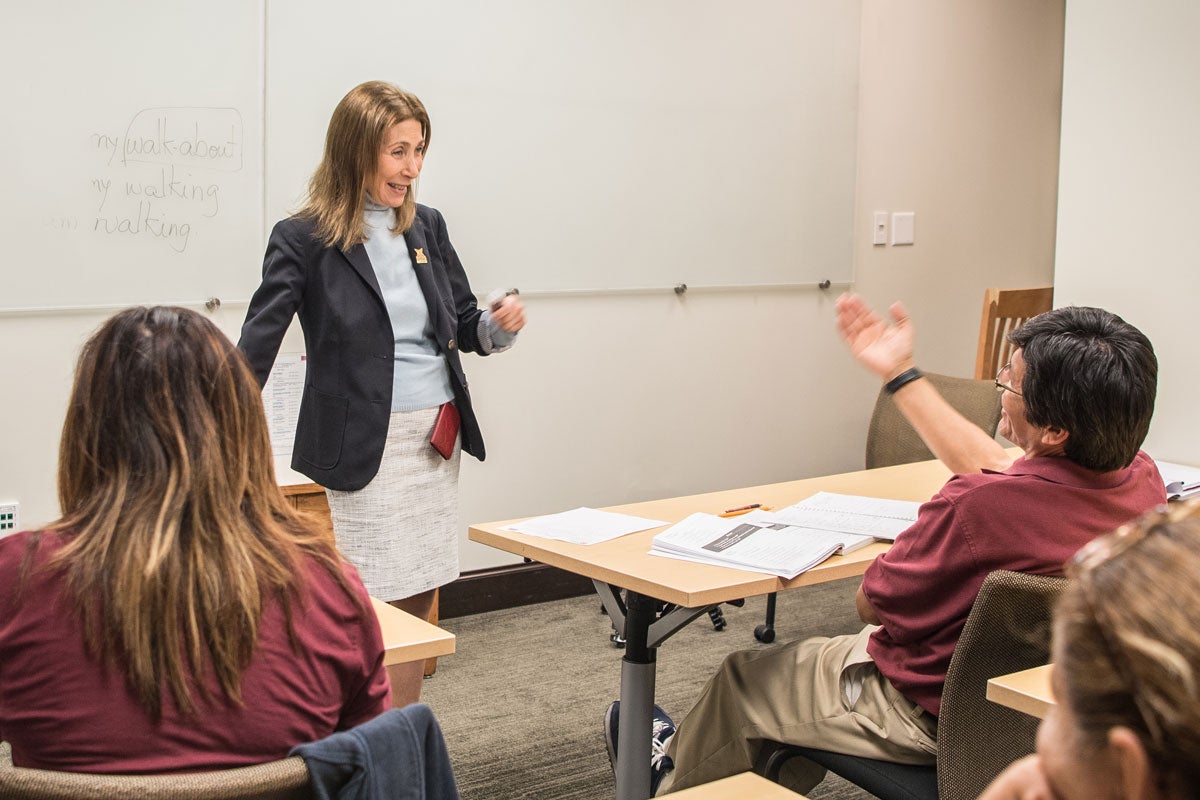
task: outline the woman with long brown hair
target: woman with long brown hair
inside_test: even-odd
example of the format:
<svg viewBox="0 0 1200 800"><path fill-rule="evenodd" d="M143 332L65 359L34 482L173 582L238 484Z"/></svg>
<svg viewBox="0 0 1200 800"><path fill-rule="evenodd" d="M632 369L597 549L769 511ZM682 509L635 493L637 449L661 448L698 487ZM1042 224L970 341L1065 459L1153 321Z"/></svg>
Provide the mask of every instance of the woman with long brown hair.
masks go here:
<svg viewBox="0 0 1200 800"><path fill-rule="evenodd" d="M59 461L60 519L45 528L0 539L0 738L11 742L14 765L73 771L134 773L208 770L283 758L291 747L368 720L389 707L380 630L356 570L343 563L331 538L292 509L277 487L259 388L242 354L213 324L198 314L177 307L131 308L110 318L82 349L64 426Z"/></svg>

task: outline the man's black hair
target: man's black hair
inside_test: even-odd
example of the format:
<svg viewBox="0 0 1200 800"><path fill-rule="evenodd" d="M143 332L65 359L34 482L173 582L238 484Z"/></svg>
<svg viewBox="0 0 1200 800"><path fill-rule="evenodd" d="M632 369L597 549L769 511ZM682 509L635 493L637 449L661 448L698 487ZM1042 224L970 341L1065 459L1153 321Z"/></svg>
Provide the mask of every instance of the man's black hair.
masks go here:
<svg viewBox="0 0 1200 800"><path fill-rule="evenodd" d="M1064 429L1069 435L1065 444L1065 456L1083 467L1102 472L1123 468L1131 464L1147 434L1155 404L1158 364L1151 343L1143 333L1114 314L1099 308L1069 306L1040 314L1012 332L1007 338L1021 350L1026 369L1021 388L1028 422L1036 426Z"/></svg>

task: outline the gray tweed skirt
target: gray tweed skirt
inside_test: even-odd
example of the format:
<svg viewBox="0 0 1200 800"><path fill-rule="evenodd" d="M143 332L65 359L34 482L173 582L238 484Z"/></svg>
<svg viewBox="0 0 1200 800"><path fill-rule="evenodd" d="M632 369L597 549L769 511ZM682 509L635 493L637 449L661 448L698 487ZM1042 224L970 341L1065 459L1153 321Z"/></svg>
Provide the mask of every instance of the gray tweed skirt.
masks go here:
<svg viewBox="0 0 1200 800"><path fill-rule="evenodd" d="M380 470L368 485L357 491L326 490L337 544L344 557L357 568L370 595L384 601L403 599L449 583L459 576L458 483L461 449L457 443L452 459L443 459L428 442L438 408L392 412Z"/></svg>

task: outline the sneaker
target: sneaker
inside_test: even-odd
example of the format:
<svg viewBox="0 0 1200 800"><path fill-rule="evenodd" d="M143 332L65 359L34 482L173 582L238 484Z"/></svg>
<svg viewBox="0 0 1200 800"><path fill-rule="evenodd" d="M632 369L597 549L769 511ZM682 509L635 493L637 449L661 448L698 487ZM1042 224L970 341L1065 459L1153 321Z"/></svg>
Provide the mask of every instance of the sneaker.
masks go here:
<svg viewBox="0 0 1200 800"><path fill-rule="evenodd" d="M677 728L670 718L659 706L655 705L653 711L651 734L651 753L650 757L651 779L651 795L653 796L666 773L673 768L673 761L666 754L667 743ZM606 747L611 765L615 769L618 745L620 701L615 701L606 709L604 722Z"/></svg>
<svg viewBox="0 0 1200 800"><path fill-rule="evenodd" d="M607 707L604 717L604 727L606 748L610 763L610 767L615 771L617 758L619 723L619 713L620 701L614 701Z"/></svg>
<svg viewBox="0 0 1200 800"><path fill-rule="evenodd" d="M666 755L667 746L669 741L676 731L676 727L673 722L659 706L655 705L652 721L651 760L651 797L655 795L662 780L668 772L674 768L673 760Z"/></svg>

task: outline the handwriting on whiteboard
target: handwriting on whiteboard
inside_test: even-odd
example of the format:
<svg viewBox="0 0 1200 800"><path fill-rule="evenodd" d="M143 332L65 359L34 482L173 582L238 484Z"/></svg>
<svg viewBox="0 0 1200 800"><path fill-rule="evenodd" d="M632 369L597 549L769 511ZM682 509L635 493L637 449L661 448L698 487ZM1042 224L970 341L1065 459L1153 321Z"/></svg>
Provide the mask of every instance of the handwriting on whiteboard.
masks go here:
<svg viewBox="0 0 1200 800"><path fill-rule="evenodd" d="M87 146L102 161L99 170L90 177L90 190L96 204L91 219L55 218L50 227L62 231L88 230L101 236L163 242L173 252L184 253L194 235L200 235L205 222L220 216L226 177L243 169L244 139L241 115L235 108L162 107L143 109L133 116L123 132L91 132Z"/></svg>

